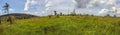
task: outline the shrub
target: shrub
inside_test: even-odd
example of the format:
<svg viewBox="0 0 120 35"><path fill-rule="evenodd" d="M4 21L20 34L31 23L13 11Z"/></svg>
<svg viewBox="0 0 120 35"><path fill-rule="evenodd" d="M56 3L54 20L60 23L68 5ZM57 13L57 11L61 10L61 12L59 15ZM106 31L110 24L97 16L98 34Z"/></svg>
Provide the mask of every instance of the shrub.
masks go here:
<svg viewBox="0 0 120 35"><path fill-rule="evenodd" d="M106 17L110 17L109 13L108 15L107 13Z"/></svg>
<svg viewBox="0 0 120 35"><path fill-rule="evenodd" d="M112 17L116 17L116 15L115 15Z"/></svg>
<svg viewBox="0 0 120 35"><path fill-rule="evenodd" d="M60 13L60 17L61 16L64 14Z"/></svg>

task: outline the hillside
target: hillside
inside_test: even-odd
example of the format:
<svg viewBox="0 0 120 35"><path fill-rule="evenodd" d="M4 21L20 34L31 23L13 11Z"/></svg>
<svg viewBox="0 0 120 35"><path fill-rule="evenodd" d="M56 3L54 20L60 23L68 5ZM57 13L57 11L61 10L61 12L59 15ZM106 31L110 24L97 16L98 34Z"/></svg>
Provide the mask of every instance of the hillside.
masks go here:
<svg viewBox="0 0 120 35"><path fill-rule="evenodd" d="M58 17L52 16L51 18L45 17L39 17L28 19L17 20L13 23L15 24L10 25L8 22L6 22L0 25L0 35L120 35L120 18L115 17L117 18L109 17L104 17L90 16L62 16Z"/></svg>
<svg viewBox="0 0 120 35"><path fill-rule="evenodd" d="M0 18L5 18L9 16L9 15L12 16L17 19L27 19L35 17L39 17L34 15L29 14L19 13L13 13L9 14L1 15Z"/></svg>

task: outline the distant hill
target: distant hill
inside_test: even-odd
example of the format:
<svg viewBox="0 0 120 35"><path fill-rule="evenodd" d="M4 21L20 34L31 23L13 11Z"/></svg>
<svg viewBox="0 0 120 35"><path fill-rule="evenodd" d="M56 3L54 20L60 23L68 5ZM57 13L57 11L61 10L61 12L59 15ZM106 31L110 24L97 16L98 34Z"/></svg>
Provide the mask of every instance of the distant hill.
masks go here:
<svg viewBox="0 0 120 35"><path fill-rule="evenodd" d="M35 17L39 17L34 15L29 14L19 13L13 13L9 14L1 15L0 18L8 17L9 15L12 16L13 16L17 19L26 19Z"/></svg>

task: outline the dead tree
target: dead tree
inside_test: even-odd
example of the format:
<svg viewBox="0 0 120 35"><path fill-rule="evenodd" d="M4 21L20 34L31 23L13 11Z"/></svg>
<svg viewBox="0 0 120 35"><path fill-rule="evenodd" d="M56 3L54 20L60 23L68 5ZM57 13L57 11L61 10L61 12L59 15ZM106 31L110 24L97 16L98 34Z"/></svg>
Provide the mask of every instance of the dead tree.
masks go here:
<svg viewBox="0 0 120 35"><path fill-rule="evenodd" d="M57 15L57 13L58 12L54 11L54 15Z"/></svg>
<svg viewBox="0 0 120 35"><path fill-rule="evenodd" d="M6 2L4 6L3 7L6 14L7 12L8 16L8 21L11 23L9 24L13 24L13 22L9 12L9 4L7 3Z"/></svg>
<svg viewBox="0 0 120 35"><path fill-rule="evenodd" d="M58 18L59 18L59 14L57 14L57 11L54 11L54 15Z"/></svg>

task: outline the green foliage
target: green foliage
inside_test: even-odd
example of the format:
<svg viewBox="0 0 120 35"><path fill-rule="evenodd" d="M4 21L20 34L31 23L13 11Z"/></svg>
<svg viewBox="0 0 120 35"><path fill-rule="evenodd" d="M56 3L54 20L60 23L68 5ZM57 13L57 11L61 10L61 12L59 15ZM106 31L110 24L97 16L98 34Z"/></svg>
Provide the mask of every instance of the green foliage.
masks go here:
<svg viewBox="0 0 120 35"><path fill-rule="evenodd" d="M115 15L112 17L116 17L116 15Z"/></svg>
<svg viewBox="0 0 120 35"><path fill-rule="evenodd" d="M63 16L62 12L61 14L60 12L60 16Z"/></svg>
<svg viewBox="0 0 120 35"><path fill-rule="evenodd" d="M76 13L75 12L71 12L70 16L76 16Z"/></svg>
<svg viewBox="0 0 120 35"><path fill-rule="evenodd" d="M106 17L110 17L109 13L108 15L107 13Z"/></svg>
<svg viewBox="0 0 120 35"><path fill-rule="evenodd" d="M16 20L14 24L10 25L8 24L10 23L4 22L6 24L1 24L0 27L0 35L120 35L120 18L105 17L104 18L102 17L88 16L60 16L60 18L56 18L52 17L51 18L50 20L48 17L35 18L29 19Z"/></svg>

